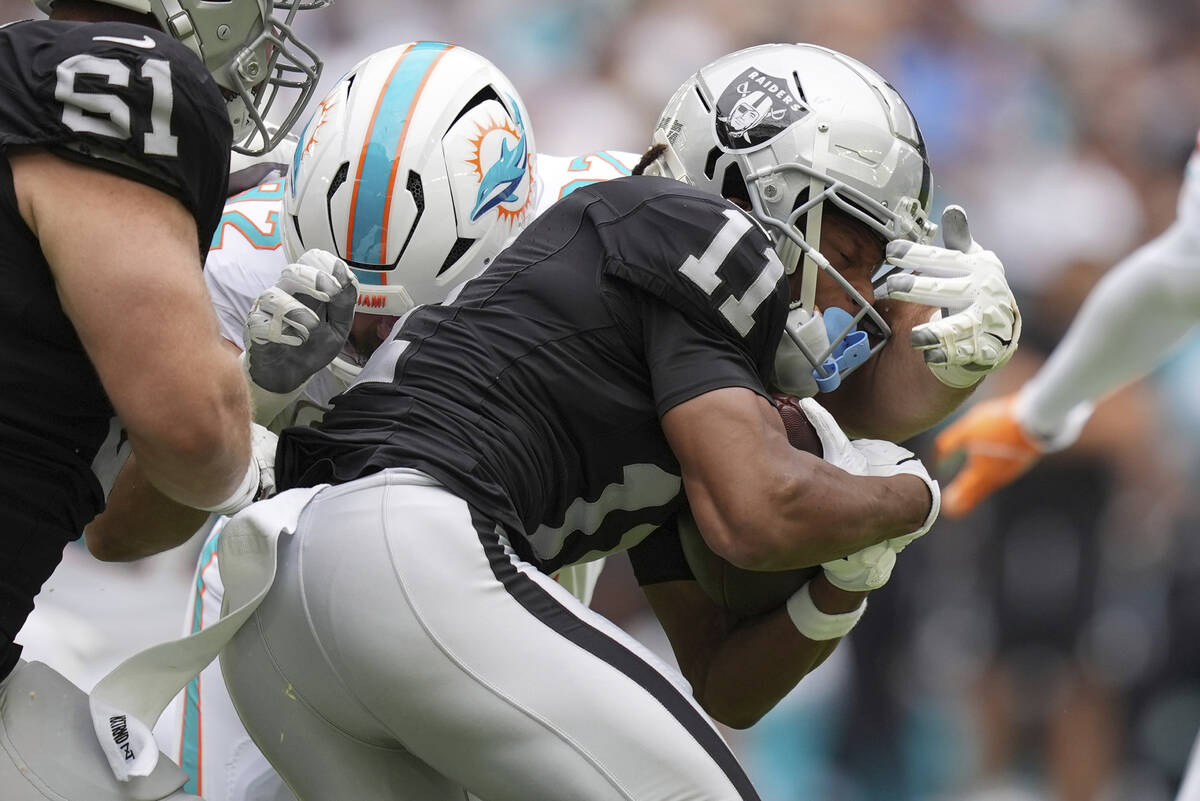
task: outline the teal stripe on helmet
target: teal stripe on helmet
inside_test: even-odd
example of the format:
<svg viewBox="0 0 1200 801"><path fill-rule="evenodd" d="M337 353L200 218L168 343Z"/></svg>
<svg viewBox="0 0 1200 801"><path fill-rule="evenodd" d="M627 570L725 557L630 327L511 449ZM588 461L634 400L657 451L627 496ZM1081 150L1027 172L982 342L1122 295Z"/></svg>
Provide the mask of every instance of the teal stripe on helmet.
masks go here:
<svg viewBox="0 0 1200 801"><path fill-rule="evenodd" d="M351 270L360 284L365 285L383 285L382 275L379 271L364 270L356 268L351 268Z"/></svg>
<svg viewBox="0 0 1200 801"><path fill-rule="evenodd" d="M400 156L399 148L419 89L439 55L452 46L436 42L417 42L403 57L386 87L370 130L362 159L361 175L355 187L354 212L352 223L352 241L347 243L349 259L365 264L384 264L386 254L382 252L383 232L390 199L389 192L393 162Z"/></svg>
<svg viewBox="0 0 1200 801"><path fill-rule="evenodd" d="M299 175L300 169L309 131L313 124L317 115L315 112L306 123L301 133L293 154L290 176L291 195L295 199L298 183L299 185Z"/></svg>

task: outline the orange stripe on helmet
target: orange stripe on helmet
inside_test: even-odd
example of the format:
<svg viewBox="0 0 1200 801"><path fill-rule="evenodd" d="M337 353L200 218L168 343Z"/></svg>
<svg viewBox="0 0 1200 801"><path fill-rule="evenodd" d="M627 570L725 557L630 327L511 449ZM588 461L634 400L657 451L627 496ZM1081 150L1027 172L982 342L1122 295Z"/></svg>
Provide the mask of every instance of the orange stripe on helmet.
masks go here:
<svg viewBox="0 0 1200 801"><path fill-rule="evenodd" d="M361 180L373 130L381 107L387 94L387 90L396 73L404 59L412 49L414 45L409 45L399 57L390 72L377 99L367 131L367 136L365 137L356 172L354 184L356 189ZM351 201L346 239L346 259L353 260L353 237L357 199L357 190L351 193Z"/></svg>

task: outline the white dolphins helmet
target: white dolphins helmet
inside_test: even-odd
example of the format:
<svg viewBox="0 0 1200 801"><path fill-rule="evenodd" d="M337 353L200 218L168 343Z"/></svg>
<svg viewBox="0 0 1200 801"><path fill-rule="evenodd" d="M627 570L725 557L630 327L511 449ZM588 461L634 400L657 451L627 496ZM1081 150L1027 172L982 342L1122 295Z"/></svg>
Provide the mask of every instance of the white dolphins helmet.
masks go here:
<svg viewBox="0 0 1200 801"><path fill-rule="evenodd" d="M525 224L535 205L534 144L524 105L508 79L486 59L462 47L434 42L417 42L380 51L356 65L321 102L302 133L288 174L284 200L283 243L290 261L312 247L331 251L346 261L360 282L359 312L400 316L415 305L442 302L453 288L478 274Z"/></svg>
<svg viewBox="0 0 1200 801"><path fill-rule="evenodd" d="M269 152L279 144L301 115L319 80L322 64L316 53L293 33L291 26L297 12L328 6L333 0L221 0L95 0L102 3L154 16L162 30L192 50L203 62L225 95L234 131L234 151L250 154ZM292 95L290 108L282 112L283 118L268 124L266 118L283 90ZM55 0L32 0L41 11L50 14ZM273 11L285 12L281 18Z"/></svg>
<svg viewBox="0 0 1200 801"><path fill-rule="evenodd" d="M836 51L808 44L769 44L734 52L705 66L681 86L662 113L653 140L667 149L648 171L675 178L722 196L747 196L753 215L770 233L789 275L803 262L800 297L794 301L776 360L776 383L781 390L802 396L835 389L843 377L883 346L891 332L879 314L829 263L820 251L821 214L827 202L870 227L884 239L929 240L936 228L928 222L931 176L922 136L910 110L897 92L872 69ZM858 307L852 314L827 309L824 318L814 304L818 270L831 274ZM866 321L870 333L856 329Z"/></svg>

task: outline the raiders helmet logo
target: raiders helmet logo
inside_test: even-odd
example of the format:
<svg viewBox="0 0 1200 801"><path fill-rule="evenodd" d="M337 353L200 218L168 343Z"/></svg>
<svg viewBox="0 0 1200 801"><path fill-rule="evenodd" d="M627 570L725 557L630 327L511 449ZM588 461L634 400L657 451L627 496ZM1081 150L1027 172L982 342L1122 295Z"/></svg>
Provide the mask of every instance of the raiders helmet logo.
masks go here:
<svg viewBox="0 0 1200 801"><path fill-rule="evenodd" d="M784 80L767 74L750 67L729 84L718 100L716 106L717 132L720 143L733 150L755 147L771 140L809 113L809 109L792 91Z"/></svg>

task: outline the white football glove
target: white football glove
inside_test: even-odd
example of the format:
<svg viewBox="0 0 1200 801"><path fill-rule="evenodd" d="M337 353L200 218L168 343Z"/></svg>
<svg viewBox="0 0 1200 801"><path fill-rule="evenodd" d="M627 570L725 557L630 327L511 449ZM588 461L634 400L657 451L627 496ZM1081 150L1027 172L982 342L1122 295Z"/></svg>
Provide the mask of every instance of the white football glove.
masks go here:
<svg viewBox="0 0 1200 801"><path fill-rule="evenodd" d="M822 443L824 461L855 475L868 475L869 464L864 455L857 450L830 413L811 397L799 400L799 405Z"/></svg>
<svg viewBox="0 0 1200 801"><path fill-rule="evenodd" d="M886 541L871 545L847 556L822 563L824 574L829 582L840 589L853 592L864 592L877 589L887 583L895 565L897 552Z"/></svg>
<svg viewBox="0 0 1200 801"><path fill-rule="evenodd" d="M887 263L911 272L888 276L885 285L876 290L876 296L940 307L925 324L913 328L910 339L912 347L924 352L925 361L935 376L950 387L963 388L972 386L986 375L1007 363L1017 348L1021 330L1020 312L1006 279L1003 265L993 252L985 250L971 238L965 210L953 204L945 209L941 225L945 248L897 240L887 246Z"/></svg>
<svg viewBox="0 0 1200 801"><path fill-rule="evenodd" d="M940 487L937 481L932 479L924 465L911 451L888 441L871 439L855 439L851 444L866 460L868 464L867 475L884 477L905 474L914 475L924 481L932 497L931 509L922 525L912 532L886 541L892 551L899 553L913 541L927 533L940 513L941 498Z"/></svg>
<svg viewBox="0 0 1200 801"><path fill-rule="evenodd" d="M824 460L854 475L873 476L889 476L905 473L916 475L926 482L933 499L930 513L920 528L908 534L866 547L855 553L823 563L822 568L831 584L848 591L869 591L883 586L889 579L898 553L914 540L928 531L938 514L940 507L940 490L936 481L932 480L924 466L911 451L887 441L867 439L849 440L830 413L809 397L800 401L800 406L822 442Z"/></svg>
<svg viewBox="0 0 1200 801"><path fill-rule="evenodd" d="M277 283L263 292L255 302L244 326L244 361L255 403L255 420L266 424L294 398L310 377L326 366L338 355L347 339L353 319L358 290L357 281L344 262L332 254L318 250L309 250L295 263L285 267Z"/></svg>

